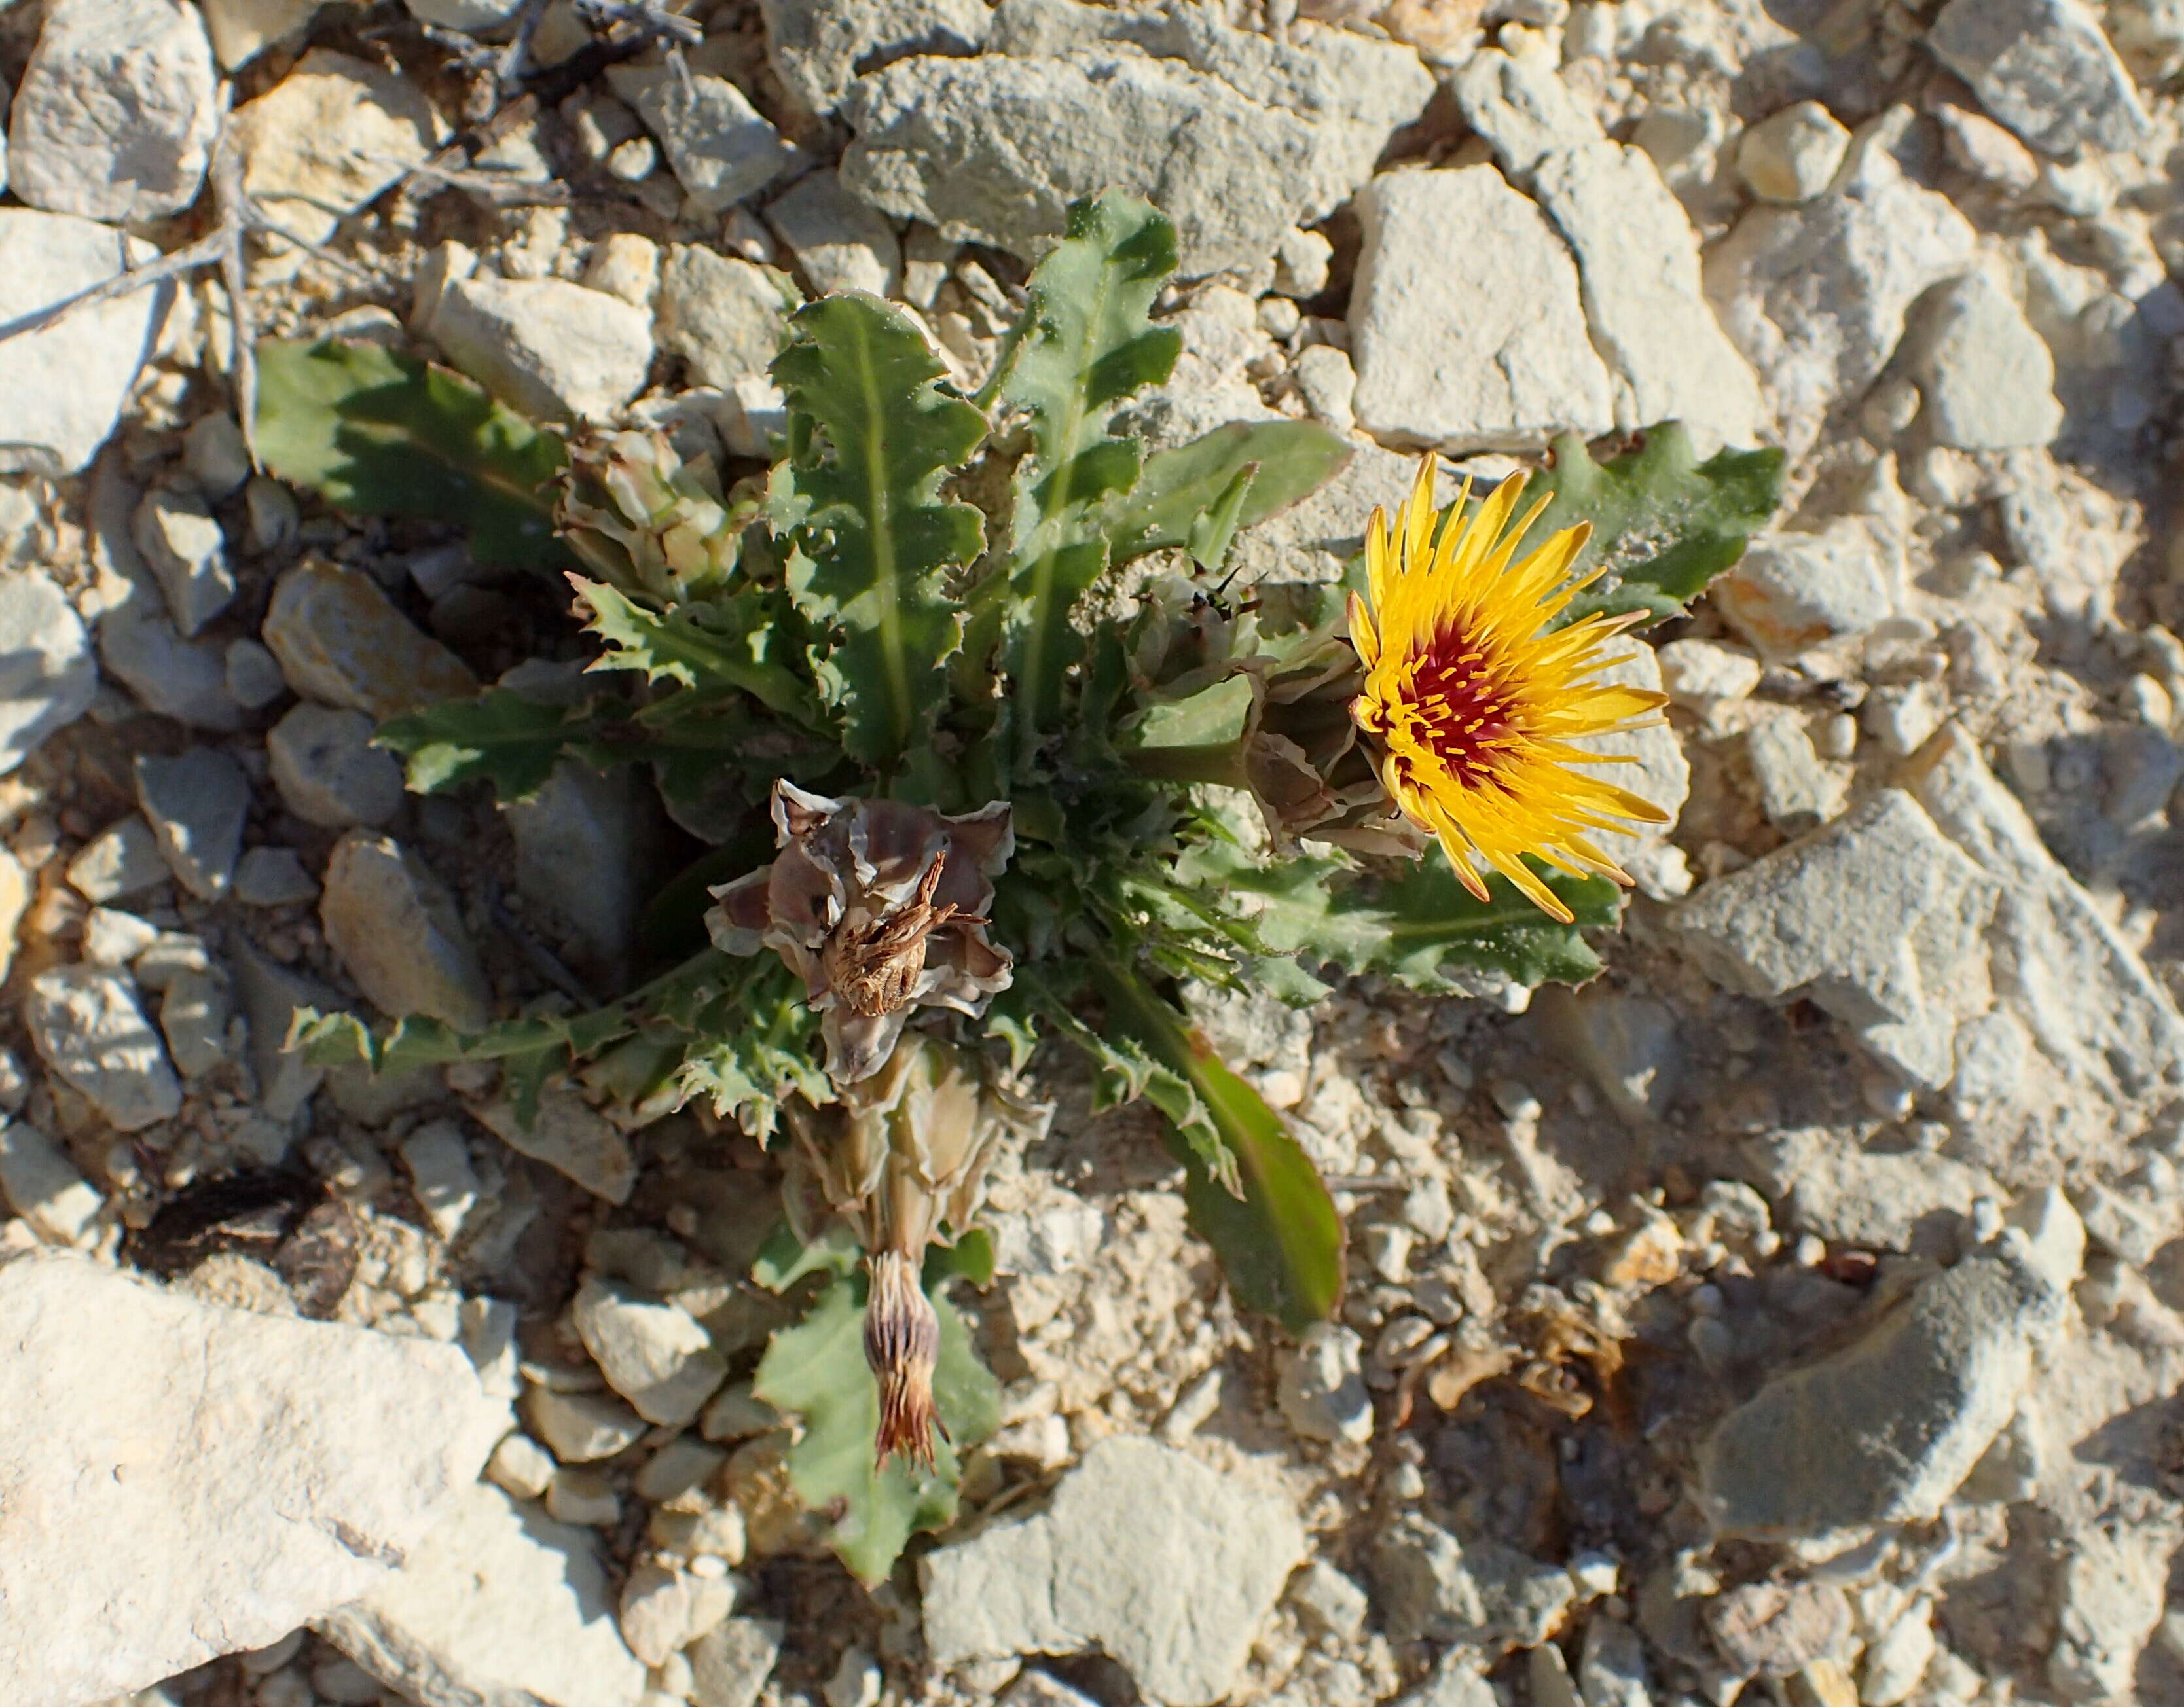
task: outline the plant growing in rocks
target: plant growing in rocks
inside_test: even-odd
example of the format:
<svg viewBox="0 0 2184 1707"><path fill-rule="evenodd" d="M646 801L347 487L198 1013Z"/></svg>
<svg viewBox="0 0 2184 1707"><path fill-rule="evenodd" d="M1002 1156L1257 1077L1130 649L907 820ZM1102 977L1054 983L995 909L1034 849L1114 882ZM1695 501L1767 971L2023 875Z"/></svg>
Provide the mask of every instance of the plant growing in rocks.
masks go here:
<svg viewBox="0 0 2184 1707"><path fill-rule="evenodd" d="M599 1010L544 1004L469 1037L415 1016L376 1034L347 1015L300 1022L315 1053L388 1068L454 1059L498 1061L521 1109L565 1076L632 1126L688 1104L789 1153L785 1222L754 1277L806 1304L759 1365L757 1391L803 1424L788 1468L805 1504L835 1514L835 1547L867 1579L884 1574L911 1532L951 1519L961 1452L994 1426L997 1393L942 1288L992 1269L975 1217L992 1157L1045 1128L1024 1078L1042 1043L1083 1053L1104 1105L1143 1097L1158 1110L1196 1229L1217 1248L1239 1301L1301 1330L1340 1301L1345 1236L1327 1190L1279 1116L1205 1043L1185 1002L1193 984L1252 988L1309 1007L1347 974L1445 991L1471 975L1581 982L1599 966L1584 932L1616 924L1620 875L1599 836L1658 815L1577 742L1650 715L1653 698L1597 679L1624 631L1681 612L1773 509L1780 456L1728 451L1702 464L1673 423L1646 431L1604 463L1564 439L1540 470L1438 506L1431 459L1397 517L1376 516L1348 586L1229 581L1233 541L1340 471L1347 442L1305 421L1240 424L1148 454L1125 406L1171 370L1179 341L1150 313L1177 259L1170 223L1146 204L1113 192L1075 206L983 389L964 395L901 311L856 293L806 303L772 367L788 425L771 469L733 481L646 433L566 437L521 420L454 375L360 344L266 344L258 437L273 470L352 509L461 521L480 557L565 572L596 653L573 693L501 686L382 726L421 792L480 784L520 800L566 760L646 768L671 815L710 850L658 894L649 937L673 946L649 980Z"/></svg>

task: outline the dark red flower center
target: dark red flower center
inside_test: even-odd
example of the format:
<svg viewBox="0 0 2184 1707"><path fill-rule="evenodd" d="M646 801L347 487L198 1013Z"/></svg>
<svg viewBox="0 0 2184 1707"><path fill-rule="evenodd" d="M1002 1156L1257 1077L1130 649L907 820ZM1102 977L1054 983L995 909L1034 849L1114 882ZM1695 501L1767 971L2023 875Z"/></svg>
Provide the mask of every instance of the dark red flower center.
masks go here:
<svg viewBox="0 0 2184 1707"><path fill-rule="evenodd" d="M1490 668L1486 653L1459 630L1442 630L1419 658L1410 696L1420 718L1427 742L1458 781L1469 787L1493 781L1498 759L1516 731L1509 697Z"/></svg>

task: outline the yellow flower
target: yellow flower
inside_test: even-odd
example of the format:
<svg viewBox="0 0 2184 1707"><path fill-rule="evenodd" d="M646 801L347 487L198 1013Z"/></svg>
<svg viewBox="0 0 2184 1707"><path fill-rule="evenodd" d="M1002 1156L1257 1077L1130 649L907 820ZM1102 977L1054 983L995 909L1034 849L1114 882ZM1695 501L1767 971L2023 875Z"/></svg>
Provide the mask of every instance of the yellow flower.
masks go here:
<svg viewBox="0 0 2184 1707"><path fill-rule="evenodd" d="M1392 526L1376 508L1366 537L1371 602L1351 596L1351 634L1365 669L1364 689L1351 707L1357 725L1380 746L1379 769L1389 794L1405 815L1438 837L1457 876L1481 900L1487 898L1480 865L1502 872L1546 914L1567 924L1572 914L1524 863L1527 854L1570 875L1601 874L1626 885L1630 881L1589 832L1667 821L1667 815L1645 799L1571 766L1631 761L1628 755L1600 755L1572 744L1579 738L1635 727L1657 712L1663 696L1595 679L1628 654L1602 655L1602 646L1639 618L1591 615L1556 630L1550 626L1578 590L1602 572L1572 580L1569 570L1591 534L1587 523L1563 530L1514 562L1516 548L1549 501L1543 498L1513 525L1527 475L1515 473L1485 498L1467 525L1462 519L1469 480L1435 538L1433 458L1429 454Z"/></svg>

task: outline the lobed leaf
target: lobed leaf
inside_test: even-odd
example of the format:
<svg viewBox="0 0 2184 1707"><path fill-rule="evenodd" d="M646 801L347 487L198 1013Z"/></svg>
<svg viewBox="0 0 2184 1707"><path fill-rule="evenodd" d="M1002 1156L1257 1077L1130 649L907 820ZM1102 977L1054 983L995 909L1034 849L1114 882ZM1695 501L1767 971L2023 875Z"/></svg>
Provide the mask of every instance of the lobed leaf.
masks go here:
<svg viewBox="0 0 2184 1707"><path fill-rule="evenodd" d="M1620 914L1620 891L1604 877L1577 878L1535 866L1546 884L1574 911L1574 924L1557 924L1499 875L1488 878L1489 899L1482 902L1465 890L1436 845L1416 862L1383 862L1366 876L1347 859L1306 854L1262 865L1229 843L1210 842L1192 850L1182 863L1185 874L1255 899L1252 923L1268 947L1314 965L1330 963L1352 973L1379 972L1420 992L1446 993L1458 989L1450 976L1455 968L1500 971L1528 987L1547 982L1583 983L1599 972L1601 964L1581 934L1586 927L1613 927Z"/></svg>
<svg viewBox="0 0 2184 1707"><path fill-rule="evenodd" d="M562 438L533 426L465 377L364 342L265 340L255 347L259 381L254 439L268 470L284 481L316 491L337 507L361 514L406 516L460 523L469 529L472 555L482 563L560 570L574 560L555 534L554 486L567 465Z"/></svg>
<svg viewBox="0 0 2184 1707"><path fill-rule="evenodd" d="M1590 520L1593 533L1575 566L1580 572L1605 563L1607 572L1566 608L1565 623L1590 614L1646 611L1653 620L1679 614L1714 578L1736 564L1750 536L1765 524L1780 502L1785 458L1780 449L1724 450L1701 464L1683 425L1669 421L1644 430L1636 446L1602 463L1594 460L1580 436L1565 433L1551 446L1551 463L1533 476L1526 500L1545 494L1552 499L1518 548L1529 549L1561 528Z"/></svg>
<svg viewBox="0 0 2184 1707"><path fill-rule="evenodd" d="M1151 303L1178 261L1171 222L1144 201L1112 190L1072 205L1064 238L1037 267L1028 283L1028 304L999 392L1002 399L1030 416L1033 449L1017 466L1012 544L1001 638L1003 665L1017 683L1013 709L1019 742L1034 745L1055 720L1067 668L1081 654L1084 644L1070 624L1070 612L1109 563L1106 538L1091 514L1102 499L1128 492L1139 477L1137 440L1107 431L1115 407L1145 386L1166 380L1180 351L1180 334L1150 325Z"/></svg>
<svg viewBox="0 0 2184 1707"><path fill-rule="evenodd" d="M1117 564L1162 548L1188 548L1199 518L1216 512L1247 466L1256 470L1235 507L1232 528L1253 526L1293 506L1342 470L1355 453L1351 442L1317 422L1279 420L1229 423L1186 445L1156 453L1145 461L1141 476L1132 491L1110 505L1105 520Z"/></svg>
<svg viewBox="0 0 2184 1707"><path fill-rule="evenodd" d="M640 604L611 586L570 575L570 583L592 614L585 631L599 637L608 648L593 669L640 671L649 682L669 681L709 697L738 689L776 712L814 729L823 723L811 687L787 660L780 614L761 589L748 587L729 595L685 603L663 612Z"/></svg>
<svg viewBox="0 0 2184 1707"><path fill-rule="evenodd" d="M930 1473L896 1455L883 1467L874 1462L873 1443L879 1420L878 1387L862 1353L865 1282L860 1274L833 1280L800 1325L776 1332L754 1377L755 1396L803 1421L803 1432L786 1456L790 1481L808 1510L835 1513L827 1540L846 1566L867 1585L883 1580L913 1533L946 1526L957 1515L961 1453L993 1432L1000 1420L1000 1385L979 1359L961 1318L943 1298L933 1298L940 1325L939 1359L934 1379L934 1403L948 1437L937 1443L937 1469ZM813 1271L776 1263L776 1271L792 1276Z"/></svg>
<svg viewBox="0 0 2184 1707"><path fill-rule="evenodd" d="M945 693L942 663L958 646L961 626L961 604L950 594L947 571L974 559L983 547L983 519L974 507L939 498L942 479L975 451L986 430L979 410L941 390L942 367L919 332L899 310L873 297L853 292L810 303L790 320L791 341L772 365L789 409L788 453L774 469L767 500L773 528L789 542L788 585L795 607L831 637L812 651L823 696L841 718L844 750L880 771L894 771L912 746L922 748Z"/></svg>

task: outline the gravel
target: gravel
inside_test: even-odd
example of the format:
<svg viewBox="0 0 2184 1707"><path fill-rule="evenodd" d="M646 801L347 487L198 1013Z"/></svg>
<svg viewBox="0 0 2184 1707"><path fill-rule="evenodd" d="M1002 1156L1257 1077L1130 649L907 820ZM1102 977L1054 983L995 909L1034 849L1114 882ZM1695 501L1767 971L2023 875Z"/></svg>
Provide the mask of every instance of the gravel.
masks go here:
<svg viewBox="0 0 2184 1707"><path fill-rule="evenodd" d="M1976 0L1878 9L1853 40L1813 8L1363 3L1240 9L909 0L695 10L696 41L598 70L575 13L549 6L521 48L541 102L484 114L516 20L505 0L413 0L393 36L312 0L63 0L6 14L12 208L0 210L0 323L211 230L212 75L242 67L231 128L257 206L336 259L253 236L248 292L260 335L373 339L564 422L662 430L734 487L792 425L766 370L807 288L898 295L969 394L986 380L1068 196L1117 182L1177 215L1186 275L1156 310L1184 344L1172 378L1131 406L1158 449L1234 421L1318 419L1352 443L1334 482L1238 540L1234 587L1266 624L1343 573L1430 448L1492 480L1561 431L1619 433L1678 414L1702 443L1784 448L1788 502L1685 620L1624 639L1613 679L1669 696L1659 720L1599 753L1673 821L1604 842L1636 885L1581 989L1464 976L1455 994L1349 978L1313 1009L1193 991L1197 1021L1329 1178L1352 1235L1335 1319L1294 1336L1230 1298L1140 1125L1045 1054L1032 1070L1061 1115L991 1182L995 1280L955 1298L1005 1380L1000 1433L972 1453L958 1516L870 1595L830 1564L753 1366L794 1306L748 1281L781 1208L775 1162L710 1110L640 1103L642 1038L593 1074L533 1082L526 1060L313 1062L286 1043L299 1009L473 1026L593 1008L645 975L680 843L640 769L564 766L522 804L409 793L376 726L493 681L593 692L557 582L484 558L447 521L328 507L264 420L254 465L227 359L227 292L208 270L0 342L0 913L25 1036L0 1062L0 1311L33 1386L1 1462L0 1643L13 1700L491 1707L1078 1706L1097 1700L1639 1707L1762 1693L1828 1707L2171 1699L2184 1692L2184 1638L2162 1595L2183 1515L2162 1406L2184 1380L2184 1324L2164 1259L2184 1230L2184 1041L2174 812L2184 767L2184 591L2167 568L2179 197L2169 162L2184 29L2156 0Z"/></svg>

